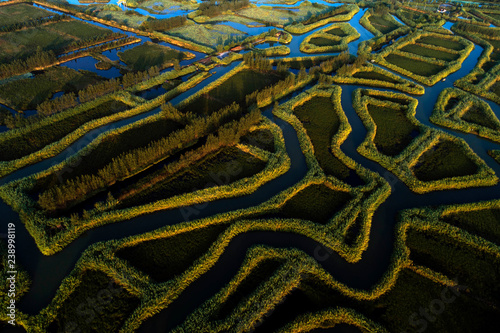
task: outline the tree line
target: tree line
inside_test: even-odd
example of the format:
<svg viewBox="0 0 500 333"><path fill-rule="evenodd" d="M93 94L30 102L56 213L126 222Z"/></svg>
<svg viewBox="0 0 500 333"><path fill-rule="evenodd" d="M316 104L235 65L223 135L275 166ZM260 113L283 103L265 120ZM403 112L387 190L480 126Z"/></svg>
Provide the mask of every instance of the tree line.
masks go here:
<svg viewBox="0 0 500 333"><path fill-rule="evenodd" d="M251 68L256 69L263 70L265 71L272 70L272 61L270 60L266 57L257 53L251 52L250 52L243 55L243 60L245 64Z"/></svg>
<svg viewBox="0 0 500 333"><path fill-rule="evenodd" d="M57 14L49 17L38 18L27 20L23 22L14 23L9 25L5 25L0 27L0 32L11 32L19 30L23 28L28 28L35 27L51 22L56 22L67 19L70 19L70 16L63 14L61 15Z"/></svg>
<svg viewBox="0 0 500 333"><path fill-rule="evenodd" d="M40 194L38 202L41 208L50 211L67 208L85 199L94 193L100 192L117 181L123 180L144 170L154 163L156 163L185 149L197 142L201 137L207 137L206 144L211 147L215 142L224 145L235 144L241 135L260 119L260 110L256 110L243 116L236 120L232 120L242 114L242 109L235 103L206 117L196 118L187 126L165 137L150 143L145 147L135 149L119 155L104 167L92 174L83 175L67 180L63 184L54 186ZM208 135L218 131L216 138ZM226 126L221 125L226 122Z"/></svg>
<svg viewBox="0 0 500 333"><path fill-rule="evenodd" d="M87 102L102 96L119 90L123 88L128 88L136 84L149 79L155 76L159 75L160 70L158 66L151 66L148 70L140 72L131 72L127 73L120 78L115 78L88 86L78 92L78 96L80 103Z"/></svg>
<svg viewBox="0 0 500 333"><path fill-rule="evenodd" d="M490 37L498 37L499 35L499 29L484 27L478 25L465 23L466 22L459 22L457 23L456 24L456 28L462 31L469 32L469 33L478 34Z"/></svg>
<svg viewBox="0 0 500 333"><path fill-rule="evenodd" d="M222 12L230 10L235 11L248 6L250 4L249 0L231 0L227 1L215 0L206 1L201 3L198 9L201 11L201 15L212 17L216 16L222 13Z"/></svg>
<svg viewBox="0 0 500 333"><path fill-rule="evenodd" d="M44 51L40 48L32 55L25 59L17 59L9 63L4 63L0 64L0 80L16 75L26 73L38 68L48 67L59 61L62 62L72 59L80 55L92 52L98 52L117 47L124 44L127 44L135 40L135 37L128 37L117 40L114 40L108 43L101 44L90 49L78 51L72 54L64 55L58 58L53 50Z"/></svg>

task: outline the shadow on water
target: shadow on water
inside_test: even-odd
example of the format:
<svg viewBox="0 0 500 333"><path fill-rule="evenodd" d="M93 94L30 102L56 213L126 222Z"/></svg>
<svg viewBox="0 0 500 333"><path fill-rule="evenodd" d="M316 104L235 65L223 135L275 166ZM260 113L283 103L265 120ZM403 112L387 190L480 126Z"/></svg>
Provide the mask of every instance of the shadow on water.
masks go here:
<svg viewBox="0 0 500 333"><path fill-rule="evenodd" d="M2 202L0 208L4 223L15 222L18 243L23 244L17 254L18 261L25 267L33 279L32 287L19 305L22 311L32 314L37 313L50 302L62 280L72 269L83 251L93 243L142 233L186 220L179 209L162 211L90 230L69 245L62 251L52 256L43 256L20 221L18 215ZM368 289L378 282L387 269L393 249L394 228L397 212L402 209L437 204L465 203L498 197L499 186L446 191L446 195L439 191L419 196L411 192L402 182L391 182L392 194L374 214L369 245L360 263L349 264L339 256L334 254L321 264L335 279L352 287ZM296 247L313 256L319 244L304 236L282 232L257 232L242 234L234 238L213 268L193 283L167 308L144 323L139 330L144 332L159 331L174 327L183 321L188 314L223 287L237 272L248 249L257 244L266 244L278 247ZM291 159L291 168L287 173L266 184L250 195L238 198L220 200L210 203L193 218L200 218L231 210L254 206L266 200L302 179L307 170L295 130L287 123L272 116L269 108L263 113L282 128L288 153ZM353 130L348 139L341 147L346 154L367 168L384 176L390 175L386 170L376 163L359 155L356 149L366 136L366 130L352 107L351 98L353 90L360 86L343 86L342 105ZM2 183L40 171L62 161L84 147L99 134L107 130L128 124L158 112L157 108L147 113L126 119L90 132L57 156L21 170L0 180ZM451 75L447 82L439 82L434 87L426 88L426 94L418 99L417 119L424 124L434 127L428 120L430 113L440 91L471 70L481 52L477 46L459 71ZM498 145L471 135L445 130L466 140L474 151L496 172L500 172L500 167L486 153L486 149L498 149ZM225 68L221 67L213 70L215 74L205 81L203 85L218 78L237 64ZM199 85L193 89L179 96L171 102L175 104L200 89ZM352 327L343 325L333 331L350 332ZM500 111L497 105L489 103L498 117ZM360 17L359 12L353 25L359 31L356 24ZM360 41L371 36L362 34ZM303 35L293 39L303 40ZM294 44L293 49L298 49L299 44ZM326 333L331 330L319 330Z"/></svg>

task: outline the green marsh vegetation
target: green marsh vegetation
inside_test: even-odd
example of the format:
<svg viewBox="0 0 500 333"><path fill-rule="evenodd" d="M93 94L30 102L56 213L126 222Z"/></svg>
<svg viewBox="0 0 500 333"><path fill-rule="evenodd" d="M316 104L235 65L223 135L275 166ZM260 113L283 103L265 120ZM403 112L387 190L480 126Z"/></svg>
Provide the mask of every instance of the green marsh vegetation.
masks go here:
<svg viewBox="0 0 500 333"><path fill-rule="evenodd" d="M94 26L84 22L72 20L49 23L38 27L32 27L16 31L4 33L0 33L0 61L5 62L10 62L14 60L26 58L35 54L35 50L46 51L52 51L58 54L63 53L67 50L79 48L93 44L109 37L115 39L118 35L113 34L111 30Z"/></svg>
<svg viewBox="0 0 500 333"><path fill-rule="evenodd" d="M337 106L332 102L330 97L313 97L302 104L295 107L293 112L302 123L314 147L314 153L321 167L327 174L332 175L340 179L346 179L349 175L349 168L341 161L333 155L331 148L331 142L332 138L338 131L340 123Z"/></svg>
<svg viewBox="0 0 500 333"><path fill-rule="evenodd" d="M206 93L188 104L182 107L182 110L189 111L198 114L209 114L222 108L234 102L242 104L246 101L245 97L253 92L264 88L276 83L285 77L285 74L272 71L268 72L254 69L245 69L240 71Z"/></svg>
<svg viewBox="0 0 500 333"><path fill-rule="evenodd" d="M83 332L94 332L104 330L116 333L140 303L139 299L131 294L123 287L118 284L111 278L103 272L94 270L84 270L78 277L79 281L74 291L61 303L54 320L46 330L52 333L78 328Z"/></svg>
<svg viewBox="0 0 500 333"><path fill-rule="evenodd" d="M330 219L346 205L353 197L349 192L336 190L325 184L312 184L298 192L281 207L278 214L284 217L308 220L324 225L328 223Z"/></svg>
<svg viewBox="0 0 500 333"><path fill-rule="evenodd" d="M61 91L67 93L71 92L76 93L91 84L95 84L105 79L91 72L83 71L78 71L65 67L56 66L48 69L32 78L11 81L2 85L0 91L0 101L16 110L24 110L35 109L38 105L47 100L55 93Z"/></svg>
<svg viewBox="0 0 500 333"><path fill-rule="evenodd" d="M471 175L475 174L479 167L466 155L461 147L452 141L447 140L443 140L421 155L413 169L414 174L419 180L426 181L436 180L451 177L455 177Z"/></svg>
<svg viewBox="0 0 500 333"><path fill-rule="evenodd" d="M149 275L158 282L163 282L169 280L182 273L192 265L194 261L205 254L209 248L227 228L227 225L217 224L185 231L181 231L169 237L161 238L145 241L130 247L124 247L117 251L116 255L121 258L126 260L133 266Z"/></svg>
<svg viewBox="0 0 500 333"><path fill-rule="evenodd" d="M441 217L443 221L466 231L472 234L483 238L496 244L500 244L500 231L498 227L500 223L500 208L478 208L480 209L462 210L446 214Z"/></svg>
<svg viewBox="0 0 500 333"><path fill-rule="evenodd" d="M463 50L465 47L464 45L458 42L451 40L448 38L440 38L437 36L424 36L416 40L417 44L418 43L428 44L434 46L439 46L448 49L459 51Z"/></svg>
<svg viewBox="0 0 500 333"><path fill-rule="evenodd" d="M375 134L374 142L378 150L385 155L395 156L401 153L413 140L416 136L420 134L419 128L409 120L404 109L368 104L367 108L370 115L373 119L377 127L376 136Z"/></svg>
<svg viewBox="0 0 500 333"><path fill-rule="evenodd" d="M122 52L117 53L122 61L135 71L143 71L148 69L152 66L158 66L160 70L172 64L176 61L180 61L188 58L188 54L176 50L168 47L149 42L148 42Z"/></svg>
<svg viewBox="0 0 500 333"><path fill-rule="evenodd" d="M29 4L21 3L10 5L0 6L0 18L1 26L6 26L18 23L24 22L27 18L34 19L48 17L53 15L53 13Z"/></svg>
<svg viewBox="0 0 500 333"><path fill-rule="evenodd" d="M118 197L121 202L118 206L122 208L135 206L152 202L191 192L195 190L213 187L231 183L237 180L252 176L263 170L267 163L235 147L226 147L218 150L200 159L189 165L186 169L174 174L168 176L158 182L155 181L156 176L161 178L162 171L153 174L122 190Z"/></svg>
<svg viewBox="0 0 500 333"><path fill-rule="evenodd" d="M445 69L445 66L434 64L420 60L413 59L408 57L397 54L390 54L384 58L385 60L394 65L407 70L415 74L427 77L433 76Z"/></svg>
<svg viewBox="0 0 500 333"><path fill-rule="evenodd" d="M352 76L356 78L360 78L372 80L376 80L385 81L391 83L399 83L397 80L393 79L386 75L373 71L356 71Z"/></svg>
<svg viewBox="0 0 500 333"><path fill-rule="evenodd" d="M403 51L419 55L425 57L433 58L442 60L447 61L453 61L459 59L459 54L452 53L446 52L442 50L437 50L417 44L410 44L401 48L400 50Z"/></svg>
<svg viewBox="0 0 500 333"><path fill-rule="evenodd" d="M266 281L276 272L283 262L277 258L270 258L268 259L264 259L251 269L250 273L247 274L231 294L227 297L216 311L216 312L212 314L211 319L220 320L230 315L233 310L240 304L249 299L249 297L262 283Z"/></svg>
<svg viewBox="0 0 500 333"><path fill-rule="evenodd" d="M8 161L23 157L40 149L49 144L62 138L82 125L94 119L103 117L123 111L127 109L127 104L114 100L103 102L103 103L92 108L85 112L83 112L67 117L61 119L56 122L37 127L31 131L29 136L17 137L10 139L0 141L0 161Z"/></svg>
<svg viewBox="0 0 500 333"><path fill-rule="evenodd" d="M444 234L428 231L424 232L409 230L407 237L407 244L410 249L410 259L417 265L422 265L436 272L441 273L450 278L454 278L466 285L471 296L484 300L490 304L492 303L498 305L498 301L500 297L500 288L497 282L500 277L500 258L496 255L480 251L475 248L459 242L455 239Z"/></svg>

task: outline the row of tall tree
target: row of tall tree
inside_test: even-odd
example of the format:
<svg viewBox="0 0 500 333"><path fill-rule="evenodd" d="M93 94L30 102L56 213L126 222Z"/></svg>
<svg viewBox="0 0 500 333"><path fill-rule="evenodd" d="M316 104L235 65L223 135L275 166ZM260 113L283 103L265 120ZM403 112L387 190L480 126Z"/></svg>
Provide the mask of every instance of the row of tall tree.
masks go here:
<svg viewBox="0 0 500 333"><path fill-rule="evenodd" d="M272 70L272 61L267 58L264 56L257 53L251 52L244 54L243 59L244 63L251 68L265 71Z"/></svg>
<svg viewBox="0 0 500 333"><path fill-rule="evenodd" d="M152 142L146 146L129 151L113 158L111 162L93 174L84 175L69 179L61 185L55 185L40 194L38 202L41 208L50 211L67 208L106 188L117 181L125 179L168 157L173 155L194 144L201 138L218 131L217 139L220 144L231 144L245 132L249 127L260 119L260 112L257 110L223 125L227 121L241 115L242 111L239 105L233 104L208 116L194 119L190 124L168 136ZM213 144L213 138L207 138L207 143Z"/></svg>
<svg viewBox="0 0 500 333"><path fill-rule="evenodd" d="M235 11L245 7L249 6L250 2L249 0L228 0L224 1L220 0L208 0L210 1L205 1L201 3L198 9L201 11L201 15L212 17L216 16L222 13L222 12L230 10Z"/></svg>

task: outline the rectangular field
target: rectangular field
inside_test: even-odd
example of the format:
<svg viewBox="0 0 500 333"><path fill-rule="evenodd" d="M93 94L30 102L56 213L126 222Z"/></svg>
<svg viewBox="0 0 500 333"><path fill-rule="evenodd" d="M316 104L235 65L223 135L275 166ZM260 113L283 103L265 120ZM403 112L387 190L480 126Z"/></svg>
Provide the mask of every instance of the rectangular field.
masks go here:
<svg viewBox="0 0 500 333"><path fill-rule="evenodd" d="M55 15L50 12L40 8L38 8L28 4L21 3L12 5L0 6L0 27L23 22L27 20L31 20L39 18L48 17Z"/></svg>
<svg viewBox="0 0 500 333"><path fill-rule="evenodd" d="M426 57L433 58L446 61L453 61L459 58L459 54L455 54L451 53L432 49L416 44L407 44L399 50L403 51Z"/></svg>
<svg viewBox="0 0 500 333"><path fill-rule="evenodd" d="M407 70L415 74L423 76L429 77L436 74L445 69L445 67L430 63L413 59L398 55L394 54L390 54L384 59L394 65Z"/></svg>

